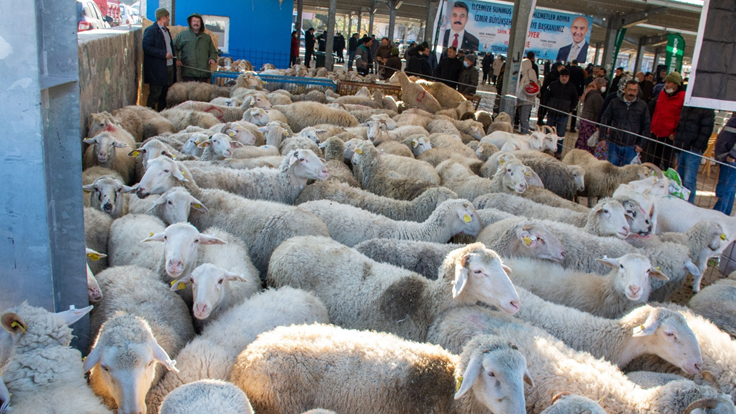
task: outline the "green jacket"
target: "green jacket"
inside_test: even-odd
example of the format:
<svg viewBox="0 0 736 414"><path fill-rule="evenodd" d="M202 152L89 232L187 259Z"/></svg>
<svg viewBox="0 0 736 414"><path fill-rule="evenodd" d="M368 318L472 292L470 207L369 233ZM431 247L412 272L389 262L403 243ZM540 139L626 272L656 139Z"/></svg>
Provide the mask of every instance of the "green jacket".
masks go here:
<svg viewBox="0 0 736 414"><path fill-rule="evenodd" d="M202 25L201 32L198 36L191 28L180 33L176 38L174 42L175 54L180 60L185 67L181 67L181 77L209 77L211 74L208 59L218 60L217 50L210 36L204 32L204 22L202 19ZM201 18L199 14L195 13L188 17L188 23L195 16ZM202 69L202 70L191 69L191 67Z"/></svg>

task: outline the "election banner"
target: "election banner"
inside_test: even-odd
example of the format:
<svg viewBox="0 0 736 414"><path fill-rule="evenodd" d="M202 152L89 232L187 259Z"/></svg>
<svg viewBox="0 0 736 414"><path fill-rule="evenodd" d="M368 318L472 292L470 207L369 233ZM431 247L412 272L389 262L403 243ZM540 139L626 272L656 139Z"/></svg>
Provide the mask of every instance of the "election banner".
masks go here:
<svg viewBox="0 0 736 414"><path fill-rule="evenodd" d="M435 24L439 49L455 46L460 49L507 55L513 8L513 3L478 0L471 1L447 1L439 7ZM532 51L538 59L586 62L592 26L592 17L571 13L541 8L536 8L533 14L526 42L525 52Z"/></svg>

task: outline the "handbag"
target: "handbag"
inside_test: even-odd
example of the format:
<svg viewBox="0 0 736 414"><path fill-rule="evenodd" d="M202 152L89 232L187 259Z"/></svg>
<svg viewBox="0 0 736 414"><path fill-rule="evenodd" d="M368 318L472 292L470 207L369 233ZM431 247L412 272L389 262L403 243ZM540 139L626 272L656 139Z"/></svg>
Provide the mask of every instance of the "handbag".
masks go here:
<svg viewBox="0 0 736 414"><path fill-rule="evenodd" d="M536 95L538 94L540 89L539 85L535 83L530 81L528 85L524 88L525 92L530 95Z"/></svg>

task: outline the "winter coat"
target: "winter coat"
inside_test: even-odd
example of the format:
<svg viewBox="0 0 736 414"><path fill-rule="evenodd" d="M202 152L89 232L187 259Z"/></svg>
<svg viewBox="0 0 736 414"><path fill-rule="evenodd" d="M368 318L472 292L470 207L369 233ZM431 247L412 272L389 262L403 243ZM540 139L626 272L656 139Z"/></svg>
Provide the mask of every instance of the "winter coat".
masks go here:
<svg viewBox="0 0 736 414"><path fill-rule="evenodd" d="M680 119L680 115L684 102L685 93L680 87L674 94L670 95L663 90L658 97L654 113L651 120L651 132L658 137L668 137L677 131L678 123Z"/></svg>
<svg viewBox="0 0 736 414"><path fill-rule="evenodd" d="M588 91L583 104L583 108L580 114L580 118L594 122L598 122L600 118L601 109L603 105L604 100L600 91L596 89Z"/></svg>
<svg viewBox="0 0 736 414"><path fill-rule="evenodd" d="M372 63L372 56L370 51L368 47L362 44L356 49L356 56L355 60L356 68L367 70L368 66Z"/></svg>
<svg viewBox="0 0 736 414"><path fill-rule="evenodd" d="M501 68L503 65L503 60L499 58L498 58L494 60L492 67L493 67L494 75L494 76L498 76L500 74Z"/></svg>
<svg viewBox="0 0 736 414"><path fill-rule="evenodd" d="M736 115L735 117L730 118L726 125L719 134L716 141L715 150L715 158L721 161L726 161L726 156L731 156L732 158L736 158L736 146L734 145L736 142Z"/></svg>
<svg viewBox="0 0 736 414"><path fill-rule="evenodd" d="M574 109L578 102L578 96L576 87L569 81L564 85L558 80L551 83L545 94L544 99L546 105L555 110L561 111L565 114L569 113Z"/></svg>
<svg viewBox="0 0 736 414"><path fill-rule="evenodd" d="M538 85L539 83L537 75L533 68L533 62L528 59L522 60L519 76L520 78L516 93L517 97L523 98L517 101L517 106L528 105L534 105L534 99L536 95L530 95L525 92L527 85L532 82Z"/></svg>
<svg viewBox="0 0 736 414"><path fill-rule="evenodd" d="M654 83L651 81L645 80L641 82L640 83L640 89L642 93L642 98L645 102L649 102L652 98L653 88L654 90Z"/></svg>
<svg viewBox="0 0 736 414"><path fill-rule="evenodd" d="M165 37L158 24L155 23L144 30L142 42L142 47L144 52L143 73L145 83L156 85L169 85L173 81L168 77L166 53ZM170 47L173 54L174 50L173 40L170 40ZM169 31L170 39L171 35Z"/></svg>
<svg viewBox="0 0 736 414"><path fill-rule="evenodd" d="M470 66L465 68L461 73L458 80L458 91L465 95L474 95L476 92L479 79L479 74L474 64Z"/></svg>
<svg viewBox="0 0 736 414"><path fill-rule="evenodd" d="M493 61L493 55L489 53L485 55L482 61L481 65L484 72L490 72Z"/></svg>
<svg viewBox="0 0 736 414"><path fill-rule="evenodd" d="M297 37L292 36L291 42L290 53L291 56L299 56L300 39Z"/></svg>
<svg viewBox="0 0 736 414"><path fill-rule="evenodd" d="M700 152L704 152L707 148L709 139L714 129L715 115L715 111L711 109L685 106L681 111L680 118L675 137L675 146L686 150L692 150Z"/></svg>
<svg viewBox="0 0 736 414"><path fill-rule="evenodd" d="M401 71L402 62L400 56L392 56L388 58L388 59L385 65L383 75L383 79L389 79L397 71Z"/></svg>
<svg viewBox="0 0 736 414"><path fill-rule="evenodd" d="M357 39L354 37L350 37L348 43L348 50L350 51L354 51L357 49L358 45L358 39Z"/></svg>
<svg viewBox="0 0 736 414"><path fill-rule="evenodd" d="M460 74L464 69L463 64L459 59L455 58L443 57L435 70L433 76L440 79L443 83L455 89L457 84L456 82L459 78Z"/></svg>
<svg viewBox="0 0 736 414"><path fill-rule="evenodd" d="M414 49L409 49L406 53L406 66L405 71L409 76L414 75L416 76L421 74L421 64L419 60L419 53Z"/></svg>
<svg viewBox="0 0 736 414"><path fill-rule="evenodd" d="M377 58L379 57L383 59L388 59L391 55L391 51L393 47L390 45L386 46L380 45L382 46L379 46L376 52L375 57Z"/></svg>
<svg viewBox="0 0 736 414"><path fill-rule="evenodd" d="M314 34L309 31L308 30L305 34L305 49L308 50L314 51L315 41L315 39Z"/></svg>
<svg viewBox="0 0 736 414"><path fill-rule="evenodd" d="M644 136L649 136L650 132L650 118L648 109L646 103L639 99L627 105L623 98L618 97L613 99L605 110L601 118L600 123L616 128ZM643 143L643 138L616 130L610 130L610 134L607 128L601 127L601 136L613 143L617 145L630 147L636 145L642 147Z"/></svg>
<svg viewBox="0 0 736 414"><path fill-rule="evenodd" d="M585 74L583 69L579 66L571 66L567 67L570 74L569 84L570 82L575 86L577 90L578 96L582 95L584 86Z"/></svg>
<svg viewBox="0 0 736 414"><path fill-rule="evenodd" d="M183 65L188 67L181 67L181 77L209 77L211 74L208 59L218 60L217 50L210 36L204 32L204 22L202 19L202 26L199 34L195 33L191 28L180 33L176 38L174 42L175 50L175 55L178 56ZM195 13L188 17L188 23L194 17L201 17L199 14ZM191 68L198 68L199 70Z"/></svg>

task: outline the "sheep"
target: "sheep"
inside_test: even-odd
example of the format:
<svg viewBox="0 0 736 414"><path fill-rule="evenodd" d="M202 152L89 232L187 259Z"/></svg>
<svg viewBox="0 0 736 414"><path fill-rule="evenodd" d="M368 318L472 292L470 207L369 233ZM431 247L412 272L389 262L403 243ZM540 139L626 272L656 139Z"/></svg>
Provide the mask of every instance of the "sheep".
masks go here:
<svg viewBox="0 0 736 414"><path fill-rule="evenodd" d="M206 379L187 384L170 393L164 400L159 411L160 414L178 414L208 412L216 412L222 414L254 414L246 394L234 385L225 381Z"/></svg>
<svg viewBox="0 0 736 414"><path fill-rule="evenodd" d="M513 133L513 124L510 116L504 112L500 112L497 116L491 125L487 128L487 133L490 134L496 131L503 131L509 133Z"/></svg>
<svg viewBox="0 0 736 414"><path fill-rule="evenodd" d="M695 312L705 317L711 321L723 331L736 338L736 301L734 300L736 289L736 272L732 272L726 279L720 280L711 285L706 287L691 298L687 305L690 308Z"/></svg>
<svg viewBox="0 0 736 414"><path fill-rule="evenodd" d="M232 139L237 141L245 145L262 146L265 142L264 134L260 131L258 126L245 121L241 121L237 122L227 123L222 126L219 132L226 134Z"/></svg>
<svg viewBox="0 0 736 414"><path fill-rule="evenodd" d="M664 233L645 238L636 237L627 239L634 246L651 249L659 248L663 248L664 243L676 243L689 248L688 255L696 265L700 273L693 278L692 290L696 293L700 291L700 285L706 270L708 260L712 257L718 257L729 244L721 224L714 221L703 220L692 227L685 233Z"/></svg>
<svg viewBox="0 0 736 414"><path fill-rule="evenodd" d="M527 372L526 362L515 346L492 335L482 336L468 343L460 356L453 355L438 346L407 341L390 334L349 330L327 325L303 325L288 327L281 327L262 335L239 356L230 379L249 395L257 413L300 413L317 405L338 411L360 414L384 412L409 413L459 413L492 412L514 414L524 414L524 384L534 385ZM315 376L317 371L331 374Z"/></svg>
<svg viewBox="0 0 736 414"><path fill-rule="evenodd" d="M131 139L123 139L120 137L115 137L108 132L102 132L92 138L87 138L82 141L90 145L84 153L83 164L85 169L98 165L115 171L121 175L124 184L131 184L133 176L135 172L135 160L127 155L127 152L117 151L116 148L128 148L133 149L136 143Z"/></svg>
<svg viewBox="0 0 736 414"><path fill-rule="evenodd" d="M589 400L589 398L562 392L555 395L552 399L552 405L543 411L542 414L605 414L605 412L596 401Z"/></svg>
<svg viewBox="0 0 736 414"><path fill-rule="evenodd" d="M411 81L405 73L401 72L396 72L395 74L398 78L402 91L402 99L406 108L417 108L425 110L433 114L442 109L442 107L435 97L433 96L418 84Z"/></svg>
<svg viewBox="0 0 736 414"><path fill-rule="evenodd" d="M566 154L562 161L564 164L581 166L585 171L585 190L579 194L588 198L588 206L592 207L596 198L606 197L610 197L618 186L635 180L647 178L651 175L650 169L644 165L628 165L621 167L617 167L607 161L598 160L591 154L585 150L573 149Z"/></svg>
<svg viewBox="0 0 736 414"><path fill-rule="evenodd" d="M591 209L572 201L566 200L543 188L538 187L535 185L528 185L525 191L520 194L517 192L511 193L519 196L534 202L552 207L566 208L573 211L587 214ZM473 201L474 205L479 209L485 209L487 203L493 196L493 194L486 194L476 197ZM504 187L503 189L510 193L510 188ZM530 177L534 178L535 173ZM537 180L532 181L536 183Z"/></svg>
<svg viewBox="0 0 736 414"><path fill-rule="evenodd" d="M172 360L165 349L160 345L145 319L132 315L121 314L113 316L102 325L92 350L84 360L84 372L90 372L90 385L95 393L101 397L107 406L120 412L146 412L145 396L158 373L160 378L161 369L157 369L156 361L169 370L176 370L176 361ZM158 312L166 312L166 309L159 309Z"/></svg>
<svg viewBox="0 0 736 414"><path fill-rule="evenodd" d="M93 304L98 302L103 299L103 294L100 287L98 282L90 268L89 264L87 264L86 270L88 292L88 296L89 302ZM100 253L91 249L86 248L86 258L91 261L94 262L106 257L106 254Z"/></svg>
<svg viewBox="0 0 736 414"><path fill-rule="evenodd" d="M286 155L295 150L310 150L316 154L321 154L321 151L318 145L314 141L309 138L298 135L293 135L287 139L282 142L280 148L280 152L282 155Z"/></svg>
<svg viewBox="0 0 736 414"><path fill-rule="evenodd" d="M625 238L629 235L652 229L643 222L643 228L632 229L627 220L627 212L619 201L612 199L604 199L598 202L594 208L587 214L579 213L568 209L548 206L536 203L532 201L518 197L510 197L500 194L491 194L486 197L485 207L498 209L519 216L557 221L570 224L580 228L589 233L603 237L608 236Z"/></svg>
<svg viewBox="0 0 736 414"><path fill-rule="evenodd" d="M475 150L477 158L481 161L486 162L491 156L499 151L498 147L493 144L486 142L478 142L478 146Z"/></svg>
<svg viewBox="0 0 736 414"><path fill-rule="evenodd" d="M206 206L190 194L186 189L179 187L174 187L165 192L158 197L151 196L144 199L140 199L136 197L131 197L129 211L130 214L149 214L162 220L167 226L173 224L183 222L187 222L192 208L204 212L208 211Z"/></svg>
<svg viewBox="0 0 736 414"><path fill-rule="evenodd" d="M84 316L91 310L91 306L81 309L72 309L58 313L52 313L44 309L30 306L25 302L18 306L4 311L0 316L0 323L3 328L0 332L0 411L22 414L51 413L69 413L106 414L110 413L93 393L84 379L80 352L70 347L72 336L72 330L69 326ZM9 406L12 392L12 407Z"/></svg>
<svg viewBox="0 0 736 414"><path fill-rule="evenodd" d="M142 141L143 137L143 126L140 118L133 112L126 108L122 108L117 111L115 116L105 111L98 113L94 113L90 114L87 120L87 135L91 137L95 136L99 132L108 128L110 124L116 125L123 129L131 135L136 142Z"/></svg>
<svg viewBox="0 0 736 414"><path fill-rule="evenodd" d="M525 393L528 413L540 413L550 405L550 396L562 392L568 392L596 400L607 413L627 414L680 413L690 406L712 401L721 395L718 391L706 386L699 386L690 381L679 381L651 390L643 390L627 379L616 366L587 353L573 350L545 331L517 319L478 305L454 307L444 314L430 329L428 340L452 352L457 352L469 341L479 335L493 334L515 344L527 360L530 374L536 385ZM721 404L723 408L733 410L733 403L723 400Z"/></svg>
<svg viewBox="0 0 736 414"><path fill-rule="evenodd" d="M198 146L205 149L200 157L200 161L218 161L233 157L233 149L244 147L239 141L233 141L228 135L221 133L216 133L207 139L199 143Z"/></svg>
<svg viewBox="0 0 736 414"><path fill-rule="evenodd" d="M382 164L393 174L408 177L434 185L439 185L441 180L434 167L426 163L409 158L390 154L380 154ZM369 145L367 142L363 145Z"/></svg>
<svg viewBox="0 0 736 414"><path fill-rule="evenodd" d="M232 122L241 120L243 116L244 108L235 108L226 106L216 105L209 102L186 101L172 108L173 109L178 109L186 111L197 111L211 114L221 122Z"/></svg>
<svg viewBox="0 0 736 414"><path fill-rule="evenodd" d="M148 161L159 156L166 156L173 159L186 159L188 154L185 154L179 151L172 146L154 138L150 138L135 150L129 152L128 155L136 159L135 177L138 181L145 171Z"/></svg>
<svg viewBox="0 0 736 414"><path fill-rule="evenodd" d="M505 262L515 271L510 277L515 284L546 300L581 310L604 318L616 318L634 307L647 302L651 291L650 277L662 280L669 280L666 275L652 266L648 258L639 254L630 253L617 258L598 258L599 262L612 268L608 274L602 277L598 274L570 271L559 266L532 259L510 259Z"/></svg>
<svg viewBox="0 0 736 414"><path fill-rule="evenodd" d="M243 101L242 105L242 109L254 107L258 107L267 110L272 109L272 105L266 93L254 93L247 96ZM291 103L291 99L287 96L281 93L277 94L274 94L280 97L284 97L288 99L287 105ZM242 111L240 115L242 118Z"/></svg>
<svg viewBox="0 0 736 414"><path fill-rule="evenodd" d="M477 241L493 248L505 257L527 257L558 262L564 262L568 255L560 240L552 231L548 230L548 225L540 221L512 216L486 226L477 237ZM479 215L483 216L483 210L479 210Z"/></svg>
<svg viewBox="0 0 736 414"><path fill-rule="evenodd" d="M459 102L457 106L442 110L437 112L436 115L443 115L452 118L453 120L470 119L475 120L475 104L471 101L466 100ZM485 132L485 127L481 129ZM486 134L482 134L481 137L484 135Z"/></svg>
<svg viewBox="0 0 736 414"><path fill-rule="evenodd" d="M410 158L414 158L413 152L405 144L394 141L386 141L377 146L378 150L383 153L388 154Z"/></svg>
<svg viewBox="0 0 736 414"><path fill-rule="evenodd" d="M482 195L489 193L502 192L506 188L519 193L524 193L527 189L527 181L524 177L532 174L532 170L517 162L510 162L491 179L483 178L477 176L466 166L455 162L451 160L447 160L437 166L437 171L442 179L442 185L449 188L457 193L459 197L473 200Z"/></svg>
<svg viewBox="0 0 736 414"><path fill-rule="evenodd" d="M145 175L137 185L137 194L139 198L144 198L150 194L160 194L174 187L180 186L186 188L192 196L208 206L209 212L192 211L189 220L197 228L204 229L215 226L241 239L246 243L253 263L261 274L265 274L271 253L283 241L296 235L311 235L330 236L323 222L313 215L295 207L273 202L257 200L249 200L221 190L199 188L191 173L185 166L165 157L160 157L151 161Z"/></svg>
<svg viewBox="0 0 736 414"><path fill-rule="evenodd" d="M180 131L185 130L188 126L193 125L208 129L220 123L220 121L216 117L209 113L192 110L186 110L171 108L160 112L161 115L167 119L173 124L176 131Z"/></svg>
<svg viewBox="0 0 736 414"><path fill-rule="evenodd" d="M360 188L360 185L354 177L352 172L344 162L344 142L336 137L331 137L319 145L324 152L325 164L326 167L329 172L329 176L326 181L336 181L344 183L356 188Z"/></svg>
<svg viewBox="0 0 736 414"><path fill-rule="evenodd" d="M427 126L427 131L431 133L440 133L453 135L460 136L460 132L454 124L448 119L437 118L431 122Z"/></svg>
<svg viewBox="0 0 736 414"><path fill-rule="evenodd" d="M94 274L96 274L108 267L108 261L106 257L108 250L108 243L109 233L112 222L112 218L108 215L99 211L86 206L83 211L84 217L85 245L90 248L106 256L96 261L88 261L87 263Z"/></svg>
<svg viewBox="0 0 736 414"><path fill-rule="evenodd" d="M465 145L453 135L443 134L430 134L429 139L432 144L433 148L442 149L449 149L454 151L460 155L471 158L475 158L476 156L475 151Z"/></svg>
<svg viewBox="0 0 736 414"><path fill-rule="evenodd" d="M142 125L142 139L146 139L154 136L158 136L167 133L172 133L176 132L172 123L154 110L147 107L135 105L130 105L111 111L112 116L121 118L126 117L138 117Z"/></svg>
<svg viewBox="0 0 736 414"><path fill-rule="evenodd" d="M278 290L270 289L255 295L225 312L216 320L204 328L203 332L184 347L177 356L178 372L174 371L167 372L165 376L149 393L149 406L155 407L162 402L167 395L179 386L204 379L227 380L238 355L259 335L280 326L305 323L329 323L327 309L313 294L287 286Z"/></svg>
<svg viewBox="0 0 736 414"><path fill-rule="evenodd" d="M423 222L429 218L439 204L445 201L457 198L455 193L443 187L430 188L411 201L397 200L390 198L382 197L358 188L353 188L344 183L332 182L328 180L309 185L305 188L294 203L300 205L309 201L320 200L331 200L342 204L355 206L367 211L384 216L392 220Z"/></svg>
<svg viewBox="0 0 736 414"><path fill-rule="evenodd" d="M293 131L300 131L307 127L327 123L343 127L354 127L359 125L357 119L346 111L336 109L314 102L297 102L290 105L275 105L274 108L282 113L286 119L286 121Z"/></svg>
<svg viewBox="0 0 736 414"><path fill-rule="evenodd" d="M228 97L231 92L229 87L220 87L209 83L191 82L177 82L170 86L166 97L167 103L167 107L174 107L188 100L202 102L206 103L217 97Z"/></svg>
<svg viewBox="0 0 736 414"><path fill-rule="evenodd" d="M429 188L434 187L435 185L413 178L392 176L379 155L378 150L369 142L361 142L356 147L352 159L354 175L363 188L381 196L405 200L412 200Z"/></svg>
<svg viewBox="0 0 736 414"><path fill-rule="evenodd" d="M278 170L263 167L249 170L219 169L206 169L192 168L191 172L198 185L204 188L216 188L231 192L247 198L266 199L289 204L293 204L309 179L325 180L329 174L323 163L312 150L294 150L287 155Z"/></svg>
<svg viewBox="0 0 736 414"><path fill-rule="evenodd" d="M453 120L453 122L460 132L461 141L466 144L472 142L476 142L480 140L485 136L484 129L482 123L478 122L473 119L465 119L461 120Z"/></svg>
<svg viewBox="0 0 736 414"><path fill-rule="evenodd" d="M145 214L129 214L112 222L110 229L107 252L109 266L116 266L135 265L156 271L158 270L160 258L163 257L163 247L157 246L144 245L140 242L151 234L163 232L167 226L161 220L156 217Z"/></svg>
<svg viewBox="0 0 736 414"><path fill-rule="evenodd" d="M546 147L545 142L546 136L543 132L536 131L529 135L518 134L499 131L495 131L488 135L481 138L481 142L488 142L494 144L502 151L511 151L528 150L541 151Z"/></svg>
<svg viewBox="0 0 736 414"><path fill-rule="evenodd" d="M446 201L437 206L434 212L422 223L410 221L397 221L366 211L354 206L341 204L330 200L322 200L312 201L299 205L300 209L310 212L318 217L326 224L333 239L347 246L351 247L365 240L376 238L392 238L428 241L443 243L447 241L456 234L466 234L474 237L481 231L482 225L471 203L466 200L459 199Z"/></svg>
<svg viewBox="0 0 736 414"><path fill-rule="evenodd" d="M114 175L106 175L98 178L92 183L87 185L83 185L83 191L90 194L89 199L90 207L101 211L107 214L112 218L115 219L127 214L128 206L128 200L127 193L135 192L133 188L125 185Z"/></svg>
<svg viewBox="0 0 736 414"><path fill-rule="evenodd" d="M467 100L461 93L449 86L441 82L432 82L421 79L415 82L432 95L440 104L442 108L455 109L459 105L467 102L472 106L472 102ZM461 114L458 114L458 119Z"/></svg>
<svg viewBox="0 0 736 414"><path fill-rule="evenodd" d="M689 203L685 200L666 195L652 197L658 217L655 233L674 232L679 232L683 233L687 231L702 220L709 220L719 222L723 227L726 238L731 241L736 237L736 219L726 215L716 210L711 210L699 207Z"/></svg>
<svg viewBox="0 0 736 414"><path fill-rule="evenodd" d="M446 258L439 278L433 282L407 270L375 262L328 237L296 237L286 241L273 252L266 281L269 286L289 286L316 291L318 296L325 304L330 314L330 320L337 325L353 329L373 329L397 334L407 339L423 341L428 327L436 316L449 307L463 303L474 303L478 300L498 306L506 312L512 314L518 310L518 297L507 277L502 262L496 253L477 243L451 252ZM355 293L348 301L345 292Z"/></svg>
<svg viewBox="0 0 736 414"><path fill-rule="evenodd" d="M416 134L410 136L402 141L403 143L411 148L413 156L418 158L422 153L431 149L432 145L428 137L422 134Z"/></svg>

